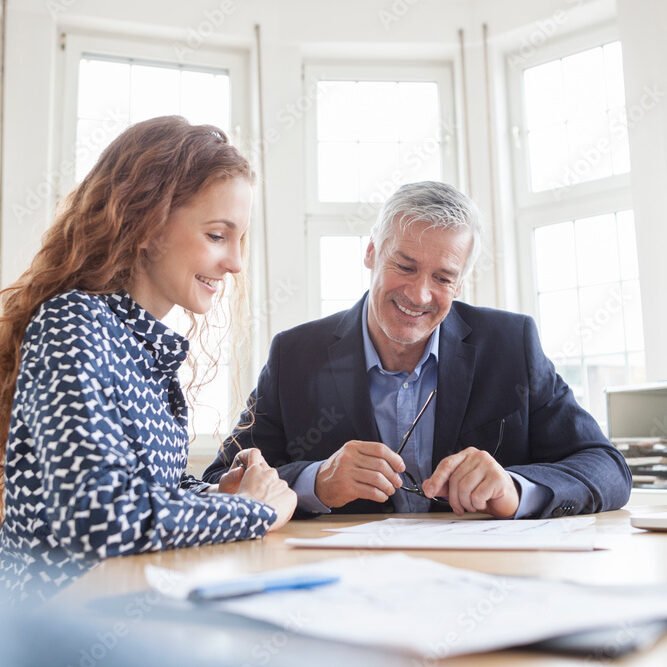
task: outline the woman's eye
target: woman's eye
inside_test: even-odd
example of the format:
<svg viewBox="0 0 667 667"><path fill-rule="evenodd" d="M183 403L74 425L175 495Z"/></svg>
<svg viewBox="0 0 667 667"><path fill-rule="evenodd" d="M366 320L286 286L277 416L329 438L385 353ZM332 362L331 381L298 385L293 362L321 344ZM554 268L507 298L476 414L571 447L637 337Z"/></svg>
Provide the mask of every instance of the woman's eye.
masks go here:
<svg viewBox="0 0 667 667"><path fill-rule="evenodd" d="M214 242L219 242L224 241L224 236L218 234L212 233L208 233L207 236Z"/></svg>

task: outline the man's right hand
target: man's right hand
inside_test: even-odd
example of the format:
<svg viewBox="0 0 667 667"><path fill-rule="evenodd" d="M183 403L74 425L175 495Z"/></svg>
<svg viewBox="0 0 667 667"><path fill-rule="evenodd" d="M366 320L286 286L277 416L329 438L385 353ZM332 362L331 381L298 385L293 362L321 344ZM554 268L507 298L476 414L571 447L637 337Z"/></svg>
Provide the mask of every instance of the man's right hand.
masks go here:
<svg viewBox="0 0 667 667"><path fill-rule="evenodd" d="M405 470L405 465L401 457L384 444L376 442L352 440L347 443L321 464L316 476L315 492L320 501L330 508L339 507L359 498L381 503L386 501L403 483L399 474Z"/></svg>

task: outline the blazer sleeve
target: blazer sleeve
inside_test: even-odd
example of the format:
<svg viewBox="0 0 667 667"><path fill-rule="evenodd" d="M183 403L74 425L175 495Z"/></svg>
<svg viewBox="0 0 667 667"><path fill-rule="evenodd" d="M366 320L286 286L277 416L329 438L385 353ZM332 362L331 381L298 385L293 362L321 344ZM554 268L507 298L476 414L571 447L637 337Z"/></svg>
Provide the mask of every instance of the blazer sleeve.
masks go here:
<svg viewBox="0 0 667 667"><path fill-rule="evenodd" d="M173 489L159 485L140 473L136 445L126 440L120 413L114 399L115 390L109 369L111 362L101 335L95 333L96 323L82 319L74 323L82 333L64 355L61 345L55 345L50 355L48 345L25 349L23 363L26 371L22 379L26 399L22 409L22 417L33 435L36 455L43 474L43 499L51 531L62 547L79 558L98 558L171 548L209 544L262 536L276 519L275 511L264 504L237 496L221 494L200 494L175 485ZM55 318L46 328L57 338L60 324Z"/></svg>
<svg viewBox="0 0 667 667"><path fill-rule="evenodd" d="M259 448L269 465L277 468L280 477L291 486L304 469L314 461L291 461L287 450L289 444L285 431L281 403L281 382L290 382L281 377L281 348L282 334L274 336L270 349L268 359L259 376L257 386L249 396L246 407L232 433L226 440L216 458L204 472L202 478L205 482L217 483L222 475L230 466L236 453L242 449L254 447Z"/></svg>
<svg viewBox="0 0 667 667"><path fill-rule="evenodd" d="M527 317L524 326L524 350L528 375L528 385L522 388L528 399L529 438L531 453L531 464L512 466L508 469L550 490L551 497L539 516L545 518L618 509L628 502L631 488L631 474L621 453L609 442L592 416L578 405L569 387L556 372L553 364L543 353L534 321Z"/></svg>

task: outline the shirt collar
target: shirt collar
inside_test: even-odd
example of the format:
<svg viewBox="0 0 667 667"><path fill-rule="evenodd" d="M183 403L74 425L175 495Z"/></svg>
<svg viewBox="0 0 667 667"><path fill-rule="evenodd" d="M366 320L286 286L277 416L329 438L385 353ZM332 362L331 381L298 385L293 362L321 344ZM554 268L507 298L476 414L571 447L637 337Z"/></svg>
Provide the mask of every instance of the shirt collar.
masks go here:
<svg viewBox="0 0 667 667"><path fill-rule="evenodd" d="M125 291L101 295L110 308L121 321L144 346L155 359L156 365L164 372L172 372L177 370L186 357L189 347L189 341L159 321L144 309Z"/></svg>
<svg viewBox="0 0 667 667"><path fill-rule="evenodd" d="M362 317L362 334L364 346L366 370L369 371L376 366L381 372L390 373L383 368L381 361L374 345L370 337L368 326L368 302L369 296L367 296L363 306ZM437 364L438 359L439 339L440 327L438 326L433 332L427 342L422 356L416 366L414 372L418 377L420 374L424 365L432 355Z"/></svg>

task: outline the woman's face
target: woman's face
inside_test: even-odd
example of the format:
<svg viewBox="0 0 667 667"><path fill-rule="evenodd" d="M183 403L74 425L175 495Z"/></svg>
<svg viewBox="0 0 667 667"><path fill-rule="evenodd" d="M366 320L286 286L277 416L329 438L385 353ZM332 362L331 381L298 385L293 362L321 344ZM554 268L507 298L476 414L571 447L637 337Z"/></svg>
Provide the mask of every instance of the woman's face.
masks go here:
<svg viewBox="0 0 667 667"><path fill-rule="evenodd" d="M172 211L162 234L148 243L145 249L147 258L133 283L128 290L134 300L155 317L161 320L175 304L201 315L209 310L216 292L222 287L222 280L226 273L238 273L242 267L241 242L248 228L252 202L252 189L249 181L241 176L228 179L214 181L200 191L186 204Z"/></svg>

